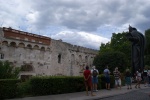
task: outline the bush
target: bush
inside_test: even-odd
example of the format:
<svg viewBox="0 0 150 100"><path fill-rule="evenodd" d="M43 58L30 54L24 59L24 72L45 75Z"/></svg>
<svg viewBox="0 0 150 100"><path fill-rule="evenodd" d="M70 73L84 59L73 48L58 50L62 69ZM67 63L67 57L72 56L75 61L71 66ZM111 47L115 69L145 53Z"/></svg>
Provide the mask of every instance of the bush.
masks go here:
<svg viewBox="0 0 150 100"><path fill-rule="evenodd" d="M4 61L0 61L0 79L17 79L19 75L20 69L19 67L15 67L10 64L10 62L6 61L2 62Z"/></svg>
<svg viewBox="0 0 150 100"><path fill-rule="evenodd" d="M6 99L11 98L15 98L17 94L17 88L16 90L17 86L17 82L18 83L21 81L17 79L1 79L0 82L0 99Z"/></svg>
<svg viewBox="0 0 150 100"><path fill-rule="evenodd" d="M69 93L76 92L85 91L85 86L83 77L79 76L81 77L69 77L65 76L67 77L50 76L52 77L35 77L31 78L30 84L31 86L31 90L33 95L45 95L56 94ZM105 80L103 75L99 75L98 78L98 89L104 89L105 87ZM112 75L111 78L111 87L114 87L114 79Z"/></svg>
<svg viewBox="0 0 150 100"><path fill-rule="evenodd" d="M27 96L32 94L31 91L30 80L27 80L29 81L19 83L17 89L17 93L18 91L17 96L18 97L22 97Z"/></svg>
<svg viewBox="0 0 150 100"><path fill-rule="evenodd" d="M0 92L1 98L7 98L22 97L34 95L40 96L41 95L47 95L56 94L69 93L76 92L85 91L85 89L84 78L80 76L76 77L78 76L68 77L70 76L46 76L44 77L33 77L28 81L24 82L20 82L20 80L1 80L0 83ZM104 75L99 75L98 78L98 89L104 89L105 87L105 82ZM111 77L111 87L115 86L114 85L114 79L112 75Z"/></svg>
<svg viewBox="0 0 150 100"><path fill-rule="evenodd" d="M61 77L52 76L50 77L35 77L31 78L30 85L31 83L32 94L35 95L44 95L57 94L66 93L77 92L85 90L84 82L83 81L83 77L63 77L65 76Z"/></svg>

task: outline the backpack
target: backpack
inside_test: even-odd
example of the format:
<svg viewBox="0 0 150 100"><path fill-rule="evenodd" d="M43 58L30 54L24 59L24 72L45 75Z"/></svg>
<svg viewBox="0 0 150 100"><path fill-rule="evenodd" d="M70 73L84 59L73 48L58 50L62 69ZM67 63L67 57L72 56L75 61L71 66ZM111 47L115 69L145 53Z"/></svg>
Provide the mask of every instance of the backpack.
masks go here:
<svg viewBox="0 0 150 100"><path fill-rule="evenodd" d="M93 70L93 74L92 72L93 77L96 77L98 74L97 70Z"/></svg>

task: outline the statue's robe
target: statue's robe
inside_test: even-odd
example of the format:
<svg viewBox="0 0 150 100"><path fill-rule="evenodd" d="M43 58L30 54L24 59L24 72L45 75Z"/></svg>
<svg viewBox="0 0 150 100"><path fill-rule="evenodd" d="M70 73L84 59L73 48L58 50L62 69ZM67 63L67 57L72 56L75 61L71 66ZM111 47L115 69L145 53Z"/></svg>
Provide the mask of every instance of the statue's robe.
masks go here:
<svg viewBox="0 0 150 100"><path fill-rule="evenodd" d="M134 73L138 70L140 69L142 72L144 68L144 55L145 43L145 39L144 35L136 30L134 30L130 33L129 33L126 35L130 42L131 40L132 44L132 48L131 52L132 56L131 59L132 57L132 61L133 73Z"/></svg>

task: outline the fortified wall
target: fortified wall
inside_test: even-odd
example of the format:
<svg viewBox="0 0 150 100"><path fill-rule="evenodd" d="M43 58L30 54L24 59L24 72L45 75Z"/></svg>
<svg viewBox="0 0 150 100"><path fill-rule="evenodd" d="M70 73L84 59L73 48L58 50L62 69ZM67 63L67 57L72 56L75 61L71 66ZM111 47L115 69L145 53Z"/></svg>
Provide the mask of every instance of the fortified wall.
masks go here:
<svg viewBox="0 0 150 100"><path fill-rule="evenodd" d="M0 28L0 60L4 61L7 60L14 66L19 67L21 67L20 77L23 79L26 79L32 76L36 76L55 75L74 76L78 76L81 75L83 70L86 65L92 66L92 65L94 58L98 53L98 51L92 49L79 46L70 44L62 41L63 40L55 40L48 37L43 36L17 30L11 28L7 28L3 27L4 28Z"/></svg>

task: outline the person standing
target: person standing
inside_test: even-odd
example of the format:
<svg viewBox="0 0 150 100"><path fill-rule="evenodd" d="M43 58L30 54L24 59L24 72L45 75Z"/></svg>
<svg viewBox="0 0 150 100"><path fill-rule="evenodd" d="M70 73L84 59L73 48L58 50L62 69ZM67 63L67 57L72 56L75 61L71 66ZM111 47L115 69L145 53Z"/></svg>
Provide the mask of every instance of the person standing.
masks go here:
<svg viewBox="0 0 150 100"><path fill-rule="evenodd" d="M129 70L130 69L126 69L125 78L126 86L127 84L127 89L132 89L131 82L132 84L132 79L131 78L132 76Z"/></svg>
<svg viewBox="0 0 150 100"><path fill-rule="evenodd" d="M94 67L96 66L93 66L91 71L92 75L92 78L93 90L95 92L99 91L97 90L98 78L99 71Z"/></svg>
<svg viewBox="0 0 150 100"><path fill-rule="evenodd" d="M117 90L118 86L119 86L121 90L121 75L120 70L119 72L117 67L116 67L113 73L115 78L115 86Z"/></svg>
<svg viewBox="0 0 150 100"><path fill-rule="evenodd" d="M148 76L148 71L145 67L144 69L143 74L144 85L145 87L148 86L148 79L149 81Z"/></svg>
<svg viewBox="0 0 150 100"><path fill-rule="evenodd" d="M137 85L139 89L140 87L140 83L142 79L141 76L141 70L139 69L140 70L136 72L136 78L137 82L135 86L136 89L137 87Z"/></svg>
<svg viewBox="0 0 150 100"><path fill-rule="evenodd" d="M106 66L106 68L104 70L105 82L106 82L105 86L106 84L106 89L109 90L110 90L110 72L108 68L108 66Z"/></svg>
<svg viewBox="0 0 150 100"><path fill-rule="evenodd" d="M86 66L86 68L83 73L85 84L87 97L89 95L88 92L88 88L90 88L91 90L91 96L96 96L94 95L92 90L93 90L92 85L91 71L90 71L88 66Z"/></svg>
<svg viewBox="0 0 150 100"><path fill-rule="evenodd" d="M148 74L147 72L148 78L148 84L150 87L150 68L148 68Z"/></svg>

